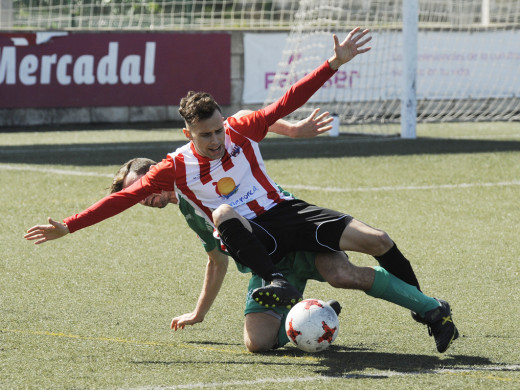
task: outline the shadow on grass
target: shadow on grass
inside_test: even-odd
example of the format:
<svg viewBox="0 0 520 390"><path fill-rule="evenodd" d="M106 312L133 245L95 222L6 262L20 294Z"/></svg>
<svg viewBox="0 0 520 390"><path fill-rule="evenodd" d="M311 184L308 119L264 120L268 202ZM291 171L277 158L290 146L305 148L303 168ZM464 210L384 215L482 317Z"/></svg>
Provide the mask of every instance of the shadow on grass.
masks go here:
<svg viewBox="0 0 520 390"><path fill-rule="evenodd" d="M445 370L466 368L470 367L475 370L493 365L492 361L485 357L475 356L453 355L446 356L438 355L423 355L377 352L364 349L355 349L346 347L332 346L321 354L312 355L320 358L320 362L315 372L320 375L332 377L357 377L364 378L368 377L383 378L392 375L383 372L391 372L398 374L427 373L432 373L438 370ZM382 374L358 374L366 370L374 370L383 371ZM292 356L308 356L304 352L296 351ZM272 352L277 354L281 352Z"/></svg>
<svg viewBox="0 0 520 390"><path fill-rule="evenodd" d="M377 352L364 349L332 346L326 351L313 355L294 349L289 350L285 349L273 351L263 354L244 354L251 359L244 360L244 355L239 359L223 356L219 359L195 360L186 359L176 360L133 361L132 364L141 365L188 365L192 364L231 365L255 365L260 363L263 365L299 367L324 377L350 379L385 379L392 376L407 375L432 374L441 371L472 370L476 371L492 369L496 372L496 364L486 357L476 356L454 355L445 356L439 355L423 355ZM318 358L320 362L299 359L295 360L290 358L305 358L310 356ZM285 362L271 361L273 356L288 358ZM225 343L208 343L196 343L197 344L205 344L228 345ZM504 371L518 370L505 367Z"/></svg>
<svg viewBox="0 0 520 390"><path fill-rule="evenodd" d="M365 351L352 351L337 349L331 349L324 357L321 363L322 368L317 371L322 375L332 376L339 375L344 375L350 372L358 372L367 369L373 369L383 371L392 371L400 373L425 372L451 368L487 366L493 364L488 358L476 356L453 355L446 357L431 355L400 354Z"/></svg>
<svg viewBox="0 0 520 390"><path fill-rule="evenodd" d="M346 157L360 157L429 154L447 154L520 151L520 141L506 140L486 140L423 138L408 140L395 138L371 139L342 136L337 138L327 137L320 137L313 139L296 140L281 138L267 138L260 144L264 159L317 158ZM186 143L183 141L175 142L124 142L120 143L49 145L0 146L0 163L21 163L86 166L107 165L119 165L134 157L146 157L161 161L169 152Z"/></svg>

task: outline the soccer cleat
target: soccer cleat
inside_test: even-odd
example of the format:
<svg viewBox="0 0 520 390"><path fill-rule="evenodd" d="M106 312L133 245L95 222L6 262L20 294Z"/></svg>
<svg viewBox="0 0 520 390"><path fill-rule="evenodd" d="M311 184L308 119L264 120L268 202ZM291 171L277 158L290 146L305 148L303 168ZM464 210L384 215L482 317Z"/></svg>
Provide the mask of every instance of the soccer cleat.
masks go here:
<svg viewBox="0 0 520 390"><path fill-rule="evenodd" d="M337 316L338 314L338 317L340 313L342 309L342 308L338 301L334 300L330 300L326 302L333 308Z"/></svg>
<svg viewBox="0 0 520 390"><path fill-rule="evenodd" d="M302 300L302 294L284 278L275 278L269 285L257 288L252 293L252 298L261 305L267 307L282 306L290 309L294 305Z"/></svg>
<svg viewBox="0 0 520 390"><path fill-rule="evenodd" d="M413 319L417 322L421 324L427 324L424 319L423 317L422 317L417 313L413 311L411 311L411 315Z"/></svg>
<svg viewBox="0 0 520 390"><path fill-rule="evenodd" d="M453 341L458 338L459 334L457 329L454 324L452 319L450 306L447 301L435 298L440 304L440 306L425 313L424 320L427 324L430 336L434 337L436 344L437 350L441 353L445 352L450 346Z"/></svg>

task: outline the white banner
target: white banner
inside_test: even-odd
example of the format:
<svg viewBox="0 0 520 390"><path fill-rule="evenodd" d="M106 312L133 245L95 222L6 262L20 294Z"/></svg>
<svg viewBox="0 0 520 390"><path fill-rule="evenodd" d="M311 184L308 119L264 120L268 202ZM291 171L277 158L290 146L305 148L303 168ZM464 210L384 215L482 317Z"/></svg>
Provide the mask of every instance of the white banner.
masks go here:
<svg viewBox="0 0 520 390"><path fill-rule="evenodd" d="M286 33L269 33L265 34L251 33L244 33L244 85L242 99L242 103L246 104L255 103L263 103L267 96L267 92L276 72L278 64L282 56L288 34Z"/></svg>
<svg viewBox="0 0 520 390"><path fill-rule="evenodd" d="M499 32L420 32L418 38L417 99L452 99L469 98L508 97L520 95L520 31L501 31ZM326 91L318 92L311 100L324 102L339 101L355 101L399 99L402 73L402 53L401 34L396 32L388 32L383 34L373 33L372 50L340 69L340 73L325 87ZM242 99L244 104L263 103L267 97L269 87L272 83L285 46L288 34L253 34L244 34L244 62L245 66L244 87ZM327 48L329 54L325 54L317 59L316 67L332 53L332 43L331 34L318 35L315 39L320 41L318 46L314 41L311 47L321 46ZM294 57L306 54L294 53ZM299 77L304 75L297 72Z"/></svg>

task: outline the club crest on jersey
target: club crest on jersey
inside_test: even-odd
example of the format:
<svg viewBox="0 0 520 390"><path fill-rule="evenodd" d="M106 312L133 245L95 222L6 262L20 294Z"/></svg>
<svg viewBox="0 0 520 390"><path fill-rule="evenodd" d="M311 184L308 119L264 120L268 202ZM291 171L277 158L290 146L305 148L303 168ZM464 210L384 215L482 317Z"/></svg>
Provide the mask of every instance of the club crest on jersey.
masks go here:
<svg viewBox="0 0 520 390"><path fill-rule="evenodd" d="M239 185L236 185L233 179L229 177L223 177L225 178L221 178L218 182L215 182L211 183L215 186L215 190L218 195L226 199L228 199L234 194L237 192Z"/></svg>
<svg viewBox="0 0 520 390"><path fill-rule="evenodd" d="M230 154L232 157L236 157L239 153L240 155L241 150L240 146L236 145L232 148L232 149L230 153Z"/></svg>

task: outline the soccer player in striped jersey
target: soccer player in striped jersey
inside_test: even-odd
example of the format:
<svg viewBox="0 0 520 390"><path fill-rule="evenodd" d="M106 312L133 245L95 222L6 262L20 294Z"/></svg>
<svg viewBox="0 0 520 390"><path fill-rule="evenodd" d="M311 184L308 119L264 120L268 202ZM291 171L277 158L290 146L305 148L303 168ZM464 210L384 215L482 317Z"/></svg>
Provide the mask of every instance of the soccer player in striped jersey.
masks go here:
<svg viewBox="0 0 520 390"><path fill-rule="evenodd" d="M265 136L270 126L302 105L344 64L370 49L368 31L355 28L341 43L334 34L334 54L320 66L294 84L279 100L264 108L239 118L233 117L224 120L221 108L209 94L201 92L191 92L181 100L180 112L186 123L185 134L190 142L167 156L138 181L121 191L109 195L81 213L66 218L58 233L66 234L99 222L121 212L152 195L164 191L177 191L213 226L217 228L223 241L234 260L250 268L270 284L253 290L253 299L265 306L292 306L302 297L300 292L285 279L275 265L285 254L297 250L317 252L356 251L374 256L382 267L374 267L372 288L366 293L410 308L418 320L427 324L434 338L439 352L444 352L459 335L452 319L448 302L423 295L410 264L387 234L343 213L311 205L284 194L267 174L258 144ZM27 239L38 239L41 229L37 225L29 230Z"/></svg>
<svg viewBox="0 0 520 390"><path fill-rule="evenodd" d="M228 267L228 254L212 226L182 197L172 192L164 191L160 194L155 194L144 200L143 205L155 208L163 208L170 204L177 204L189 227L196 233L208 256L202 290L194 310L171 319L171 329L178 330L202 322L205 318L220 290ZM322 282L329 281L333 283L340 275L351 288L370 288L363 279L365 273L363 267L357 267L350 263L344 252L317 253L305 252L293 252L286 255L277 265L287 279L303 294L308 279ZM244 343L249 352L263 352L283 346L289 341L285 329L285 319L290 309L285 307L267 308L252 300L252 291L266 283L254 272L249 281L245 304ZM122 190L141 178L156 162L146 158L134 158L123 165L115 176L111 189L112 193ZM249 268L235 262L240 273L252 273ZM341 308L337 302L332 304L338 315Z"/></svg>

